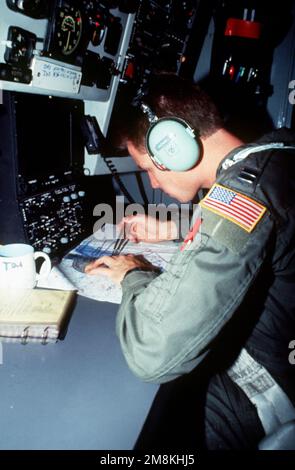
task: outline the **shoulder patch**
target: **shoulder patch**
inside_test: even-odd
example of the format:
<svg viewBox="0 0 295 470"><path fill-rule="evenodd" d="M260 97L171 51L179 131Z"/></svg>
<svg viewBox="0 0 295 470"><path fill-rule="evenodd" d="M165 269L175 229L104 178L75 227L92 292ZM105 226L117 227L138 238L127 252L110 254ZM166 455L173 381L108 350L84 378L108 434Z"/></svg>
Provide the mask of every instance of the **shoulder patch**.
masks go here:
<svg viewBox="0 0 295 470"><path fill-rule="evenodd" d="M213 212L223 218L227 219L240 227L247 232L252 232L255 227L262 218L267 209L266 207L247 196L219 184L215 183L205 197L200 203L201 207Z"/></svg>

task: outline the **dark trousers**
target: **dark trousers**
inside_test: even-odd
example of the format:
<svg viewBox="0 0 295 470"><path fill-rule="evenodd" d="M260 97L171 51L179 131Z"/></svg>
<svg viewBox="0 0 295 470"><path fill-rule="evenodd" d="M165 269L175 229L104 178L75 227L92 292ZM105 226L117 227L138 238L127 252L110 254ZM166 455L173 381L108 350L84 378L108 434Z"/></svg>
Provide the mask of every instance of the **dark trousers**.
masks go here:
<svg viewBox="0 0 295 470"><path fill-rule="evenodd" d="M197 450L207 449L211 450L240 449L256 449L259 441L264 437L264 432L255 408L244 394L230 379L225 373L216 375L206 382L202 381L202 386L198 374L194 372L175 380L161 385L155 398L150 411L135 445L135 450L142 451L150 449L171 451L192 449Z"/></svg>

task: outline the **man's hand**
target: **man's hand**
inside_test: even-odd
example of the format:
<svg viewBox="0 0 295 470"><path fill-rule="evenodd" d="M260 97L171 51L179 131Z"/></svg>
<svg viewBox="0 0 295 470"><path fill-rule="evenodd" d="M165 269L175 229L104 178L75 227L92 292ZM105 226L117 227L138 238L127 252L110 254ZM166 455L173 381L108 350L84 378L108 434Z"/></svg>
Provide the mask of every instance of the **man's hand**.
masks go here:
<svg viewBox="0 0 295 470"><path fill-rule="evenodd" d="M169 240L173 240L177 238L177 227L174 221L160 221L152 217L147 216L142 214L131 216L127 216L122 219L118 226L122 229L124 226L125 233L125 237L134 242L140 242L140 241L152 243Z"/></svg>
<svg viewBox="0 0 295 470"><path fill-rule="evenodd" d="M124 278L127 272L135 268L140 268L145 271L154 271L159 269L153 265L142 256L137 256L129 254L127 255L111 256L104 256L87 265L85 269L85 273L91 275L103 274L111 278L115 283L120 284Z"/></svg>

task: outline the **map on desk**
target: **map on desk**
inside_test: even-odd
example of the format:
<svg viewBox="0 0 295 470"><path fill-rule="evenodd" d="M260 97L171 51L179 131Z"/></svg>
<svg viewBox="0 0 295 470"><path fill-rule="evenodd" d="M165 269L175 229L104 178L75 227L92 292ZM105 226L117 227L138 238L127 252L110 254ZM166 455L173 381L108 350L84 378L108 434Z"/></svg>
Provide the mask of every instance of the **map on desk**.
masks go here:
<svg viewBox="0 0 295 470"><path fill-rule="evenodd" d="M105 225L104 229L94 233L83 241L63 258L59 265L53 267L51 273L47 279L38 282L38 287L52 288L56 289L75 290L81 295L96 300L110 302L120 304L122 297L122 290L120 286L114 283L106 275L87 275L84 271L85 266L94 259L107 255L112 256L118 235L115 226ZM172 256L177 249L177 244L173 242L149 243L142 242L138 243L128 242L120 254L129 254L142 255L154 265L164 271Z"/></svg>

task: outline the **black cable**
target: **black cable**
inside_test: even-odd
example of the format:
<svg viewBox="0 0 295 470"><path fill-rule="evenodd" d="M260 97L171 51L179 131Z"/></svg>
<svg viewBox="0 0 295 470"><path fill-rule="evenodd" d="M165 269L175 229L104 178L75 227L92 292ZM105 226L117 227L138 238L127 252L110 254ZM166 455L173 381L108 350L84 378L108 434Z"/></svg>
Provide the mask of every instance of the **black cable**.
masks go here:
<svg viewBox="0 0 295 470"><path fill-rule="evenodd" d="M124 195L128 200L130 204L134 204L136 202L135 201L128 191L127 189L121 180L118 174L116 167L111 159L103 157L104 160L106 164L121 190Z"/></svg>
<svg viewBox="0 0 295 470"><path fill-rule="evenodd" d="M138 172L135 173L135 174L139 190L143 201L146 208L148 207L149 203L149 202L145 189L142 178L141 174Z"/></svg>

